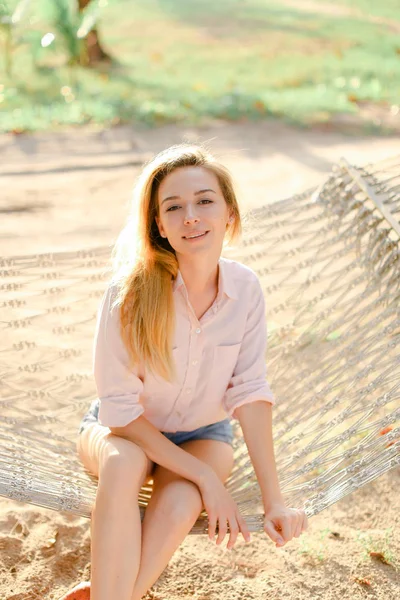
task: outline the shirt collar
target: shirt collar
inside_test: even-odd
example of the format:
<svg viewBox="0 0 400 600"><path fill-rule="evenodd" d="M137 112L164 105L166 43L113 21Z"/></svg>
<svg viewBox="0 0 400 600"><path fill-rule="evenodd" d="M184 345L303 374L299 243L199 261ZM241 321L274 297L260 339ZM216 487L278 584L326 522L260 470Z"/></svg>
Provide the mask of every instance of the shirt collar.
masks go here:
<svg viewBox="0 0 400 600"><path fill-rule="evenodd" d="M219 260L218 262L219 266L218 295L217 300L221 299L224 293L227 296L232 299L237 299L237 291L235 287L233 279L231 278L227 268L227 264L222 256ZM173 282L173 290L174 292L179 289L183 286L185 286L180 270L178 269L177 277Z"/></svg>

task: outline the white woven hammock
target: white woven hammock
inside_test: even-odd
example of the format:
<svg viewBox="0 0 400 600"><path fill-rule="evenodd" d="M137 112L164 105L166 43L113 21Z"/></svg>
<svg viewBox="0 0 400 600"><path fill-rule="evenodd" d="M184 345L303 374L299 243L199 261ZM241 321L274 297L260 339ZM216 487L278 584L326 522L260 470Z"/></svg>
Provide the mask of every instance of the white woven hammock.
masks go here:
<svg viewBox="0 0 400 600"><path fill-rule="evenodd" d="M265 292L269 338L267 358L268 378L277 400L274 410L274 445L281 488L288 506L304 508L309 518L400 463L400 357L399 258L400 162L400 158L358 169L342 159L322 187L252 211L240 246L223 254L250 266L257 272ZM93 337L97 307L110 275L109 266L110 246L79 251L9 257L0 260L1 318L0 365L0 496L90 518L98 480L84 469L75 451L79 422L96 395L91 369ZM252 531L263 530L263 510L260 491L237 420L233 422L235 466L226 484ZM140 490L139 503L142 518L152 490L151 483ZM207 515L202 512L191 533L204 533L207 529Z"/></svg>

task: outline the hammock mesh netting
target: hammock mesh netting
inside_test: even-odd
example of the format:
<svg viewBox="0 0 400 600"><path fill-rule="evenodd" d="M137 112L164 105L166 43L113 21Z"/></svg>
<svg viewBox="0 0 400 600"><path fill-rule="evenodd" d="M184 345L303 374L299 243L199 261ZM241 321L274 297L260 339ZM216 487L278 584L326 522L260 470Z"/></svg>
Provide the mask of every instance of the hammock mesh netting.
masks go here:
<svg viewBox="0 0 400 600"><path fill-rule="evenodd" d="M273 409L275 454L281 489L288 506L303 508L309 518L391 469L400 466L400 346L399 267L400 157L379 164L356 167L341 159L322 186L252 211L239 246L224 251L224 256L248 264L258 275L265 293L268 329L268 379L277 401ZM96 315L101 297L110 278L110 246L77 251L6 257L1 260L0 423L0 496L90 518L97 487L97 478L83 467L76 450L79 422L96 396L92 367L92 349ZM260 491L238 421L233 420L235 466L226 484L252 531L263 531L263 510ZM140 492L139 503L142 519L153 488L151 480ZM207 532L207 515L203 510L191 533Z"/></svg>

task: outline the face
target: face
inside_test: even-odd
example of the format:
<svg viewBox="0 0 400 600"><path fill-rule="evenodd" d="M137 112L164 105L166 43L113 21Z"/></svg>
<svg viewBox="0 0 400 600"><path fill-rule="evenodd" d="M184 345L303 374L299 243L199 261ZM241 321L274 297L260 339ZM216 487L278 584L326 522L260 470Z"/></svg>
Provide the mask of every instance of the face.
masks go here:
<svg viewBox="0 0 400 600"><path fill-rule="evenodd" d="M227 205L215 174L203 167L195 166L177 168L166 177L159 186L158 197L159 217L155 218L161 236L167 238L177 255L187 255L195 253L205 253L220 254L230 215ZM203 234L198 237L189 237L199 234Z"/></svg>

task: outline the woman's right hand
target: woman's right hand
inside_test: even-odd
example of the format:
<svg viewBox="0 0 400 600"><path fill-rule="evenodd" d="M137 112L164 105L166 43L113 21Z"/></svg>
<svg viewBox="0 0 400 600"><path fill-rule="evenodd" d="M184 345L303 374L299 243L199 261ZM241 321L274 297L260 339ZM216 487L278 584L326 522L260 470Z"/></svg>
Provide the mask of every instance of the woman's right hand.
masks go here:
<svg viewBox="0 0 400 600"><path fill-rule="evenodd" d="M240 513L237 505L223 483L214 471L210 470L206 474L199 485L199 488L202 496L204 507L207 512L209 525L208 528L208 533L210 540L214 540L217 521L218 523L218 536L216 542L217 545L221 544L227 533L227 523L229 523L230 533L227 549L231 549L236 541L239 533L241 533L246 542L250 542L250 534L248 530L246 522Z"/></svg>

